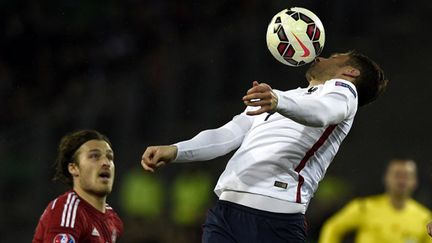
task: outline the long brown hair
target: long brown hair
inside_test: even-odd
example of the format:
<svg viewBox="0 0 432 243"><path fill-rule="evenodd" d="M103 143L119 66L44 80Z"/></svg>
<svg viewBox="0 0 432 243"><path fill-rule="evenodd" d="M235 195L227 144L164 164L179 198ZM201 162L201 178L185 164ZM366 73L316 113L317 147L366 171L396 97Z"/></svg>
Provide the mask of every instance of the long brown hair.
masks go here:
<svg viewBox="0 0 432 243"><path fill-rule="evenodd" d="M74 186L73 185L72 175L69 173L68 168L69 163L78 163L76 151L85 143L90 140L104 140L112 147L111 143L107 137L97 131L93 130L80 130L66 135L62 138L59 144L58 148L58 152L55 166L56 170L53 180L57 181L58 180L70 186Z"/></svg>

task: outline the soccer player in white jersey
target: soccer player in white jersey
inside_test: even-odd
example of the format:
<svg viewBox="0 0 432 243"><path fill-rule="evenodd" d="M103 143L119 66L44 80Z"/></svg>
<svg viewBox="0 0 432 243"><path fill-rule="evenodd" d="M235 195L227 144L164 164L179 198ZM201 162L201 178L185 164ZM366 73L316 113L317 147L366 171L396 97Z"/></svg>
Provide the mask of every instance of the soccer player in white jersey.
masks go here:
<svg viewBox="0 0 432 243"><path fill-rule="evenodd" d="M253 87L249 89L243 99L247 109L222 127L203 131L189 140L166 146L151 146L146 149L142 157L141 163L144 169L153 172L157 168L171 162L184 162L209 160L237 149L219 179L214 191L219 197L218 203L208 212L203 228L203 243L249 242L288 242L292 243L305 242L306 238L305 213L311 198L342 142L351 128L357 108L373 101L384 91L387 83L382 70L377 64L365 56L356 52L332 54L329 58L317 57L305 74L310 86L286 91L277 90L264 83L253 82Z"/></svg>

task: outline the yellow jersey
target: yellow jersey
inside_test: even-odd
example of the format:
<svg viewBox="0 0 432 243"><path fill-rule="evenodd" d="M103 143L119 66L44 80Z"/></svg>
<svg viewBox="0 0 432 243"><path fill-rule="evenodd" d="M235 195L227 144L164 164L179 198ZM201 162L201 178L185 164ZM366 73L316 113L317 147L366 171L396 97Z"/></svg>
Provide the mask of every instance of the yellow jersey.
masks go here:
<svg viewBox="0 0 432 243"><path fill-rule="evenodd" d="M426 208L417 202L411 199L407 202L404 208L399 210L393 207L388 196L384 194L353 200L340 211L325 222L320 234L319 243L337 243L342 242L343 237L346 233L356 231L355 243L432 243L432 238L427 234L426 227L427 223L431 220L431 212Z"/></svg>

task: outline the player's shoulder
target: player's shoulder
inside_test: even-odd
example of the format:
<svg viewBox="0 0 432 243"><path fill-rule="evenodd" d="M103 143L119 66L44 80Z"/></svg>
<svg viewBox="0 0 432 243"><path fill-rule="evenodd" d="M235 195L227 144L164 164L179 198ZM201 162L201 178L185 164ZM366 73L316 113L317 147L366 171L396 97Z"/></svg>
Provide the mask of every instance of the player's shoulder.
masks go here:
<svg viewBox="0 0 432 243"><path fill-rule="evenodd" d="M350 205L357 207L358 207L362 210L366 210L370 207L375 207L379 205L383 202L384 202L384 195L372 195L370 196L360 197L353 199L350 203Z"/></svg>
<svg viewBox="0 0 432 243"><path fill-rule="evenodd" d="M120 228L120 230L123 230L123 223L121 219L114 209L110 206L111 205L106 204L106 212L111 220L115 222L116 226Z"/></svg>
<svg viewBox="0 0 432 243"><path fill-rule="evenodd" d="M68 191L63 194L59 196L50 202L48 205L52 210L63 210L66 206L70 207L69 206L73 207L75 205L79 206L80 199L78 195L73 191Z"/></svg>
<svg viewBox="0 0 432 243"><path fill-rule="evenodd" d="M120 219L120 218L115 210L108 204L106 204L106 213L111 217L115 218Z"/></svg>
<svg viewBox="0 0 432 243"><path fill-rule="evenodd" d="M50 225L54 226L65 227L69 227L73 228L75 225L80 214L81 209L80 204L81 199L79 197L74 191L68 191L61 195L56 198L50 202L45 210L43 217Z"/></svg>
<svg viewBox="0 0 432 243"><path fill-rule="evenodd" d="M416 211L419 215L422 215L426 217L431 217L432 215L432 214L431 210L424 205L417 201L413 199L411 199L408 201L408 205L409 207L412 211Z"/></svg>
<svg viewBox="0 0 432 243"><path fill-rule="evenodd" d="M351 93L356 99L357 95L357 90L355 86L352 82L342 79L331 79L327 81L323 85L325 90L336 90L342 92Z"/></svg>
<svg viewBox="0 0 432 243"><path fill-rule="evenodd" d="M46 209L49 212L55 212L59 210L63 209L64 204L66 204L69 199L74 196L75 193L72 191L67 191L49 202Z"/></svg>
<svg viewBox="0 0 432 243"><path fill-rule="evenodd" d="M375 194L377 195L372 195L363 197L363 201L364 200L371 202L380 202L386 200L386 195L382 194Z"/></svg>
<svg viewBox="0 0 432 243"><path fill-rule="evenodd" d="M36 232L38 239L43 239L44 242L77 242L83 233L84 226L86 223L81 216L80 202L81 200L76 193L72 191L68 191L51 201L46 208L38 224Z"/></svg>
<svg viewBox="0 0 432 243"><path fill-rule="evenodd" d="M378 195L374 195L366 196L360 199L364 204L368 206L373 205L371 206L376 206L380 204L386 203L388 201L386 195L382 194L376 194Z"/></svg>

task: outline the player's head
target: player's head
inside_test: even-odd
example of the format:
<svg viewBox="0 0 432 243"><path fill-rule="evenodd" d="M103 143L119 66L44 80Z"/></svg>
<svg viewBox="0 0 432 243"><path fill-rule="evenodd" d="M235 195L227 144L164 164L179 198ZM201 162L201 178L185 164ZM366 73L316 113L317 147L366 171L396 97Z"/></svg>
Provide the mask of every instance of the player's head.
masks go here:
<svg viewBox="0 0 432 243"><path fill-rule="evenodd" d="M336 53L327 58L318 57L310 67L306 74L306 78L309 80L317 80L324 82L333 78L342 78L352 82L356 87L358 94L358 106L360 107L373 101L385 91L388 81L384 76L384 72L376 63L366 56L355 51L352 51L347 53Z"/></svg>
<svg viewBox="0 0 432 243"><path fill-rule="evenodd" d="M384 180L387 193L388 193L394 196L406 198L411 196L413 192L417 185L417 173L416 164L412 159L394 159L389 162L385 175Z"/></svg>
<svg viewBox="0 0 432 243"><path fill-rule="evenodd" d="M109 139L105 135L93 130L82 130L65 135L62 139L58 147L58 154L56 163L56 173L54 179L63 181L74 188L76 190L100 196L105 196L111 192L114 179L115 168L114 167L113 156L114 156Z"/></svg>

